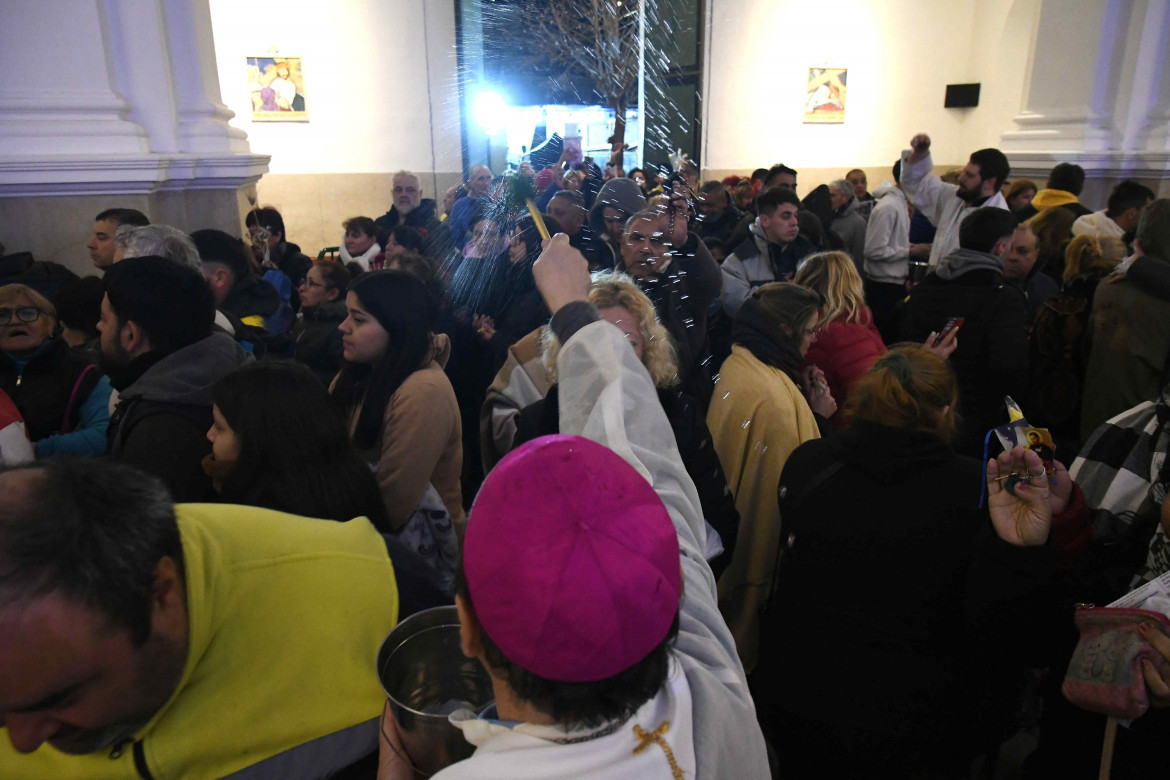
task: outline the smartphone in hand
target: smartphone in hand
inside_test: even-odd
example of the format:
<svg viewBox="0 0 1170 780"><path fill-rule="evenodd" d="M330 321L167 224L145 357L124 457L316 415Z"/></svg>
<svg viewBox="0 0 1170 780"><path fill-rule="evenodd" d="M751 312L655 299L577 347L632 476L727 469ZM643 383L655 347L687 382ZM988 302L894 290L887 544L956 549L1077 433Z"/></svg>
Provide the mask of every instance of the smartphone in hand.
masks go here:
<svg viewBox="0 0 1170 780"><path fill-rule="evenodd" d="M965 318L961 317L951 317L946 322L942 330L932 344L932 347L937 347L952 333L959 330L965 322Z"/></svg>

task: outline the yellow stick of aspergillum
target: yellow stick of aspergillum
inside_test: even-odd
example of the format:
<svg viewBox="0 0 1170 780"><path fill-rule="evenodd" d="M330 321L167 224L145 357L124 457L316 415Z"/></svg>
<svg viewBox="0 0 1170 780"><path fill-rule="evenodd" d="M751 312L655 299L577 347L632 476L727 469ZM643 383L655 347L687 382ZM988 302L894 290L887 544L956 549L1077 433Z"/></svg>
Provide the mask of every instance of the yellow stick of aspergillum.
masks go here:
<svg viewBox="0 0 1170 780"><path fill-rule="evenodd" d="M533 200L531 199L526 199L526 206L536 226L538 231L543 239L550 239L551 237L545 224Z"/></svg>

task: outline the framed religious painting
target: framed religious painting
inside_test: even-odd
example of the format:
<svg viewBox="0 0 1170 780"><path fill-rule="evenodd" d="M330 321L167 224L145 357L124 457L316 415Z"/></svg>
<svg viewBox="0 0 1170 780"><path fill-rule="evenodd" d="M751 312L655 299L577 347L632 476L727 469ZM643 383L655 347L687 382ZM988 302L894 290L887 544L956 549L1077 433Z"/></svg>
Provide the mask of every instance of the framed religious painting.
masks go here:
<svg viewBox="0 0 1170 780"><path fill-rule="evenodd" d="M808 72L803 123L813 123L838 124L844 122L845 117L847 90L847 68L809 68Z"/></svg>
<svg viewBox="0 0 1170 780"><path fill-rule="evenodd" d="M259 122L286 121L308 121L309 117L306 102L306 94L301 57L273 56L263 57L247 57L248 83L252 106L252 121Z"/></svg>

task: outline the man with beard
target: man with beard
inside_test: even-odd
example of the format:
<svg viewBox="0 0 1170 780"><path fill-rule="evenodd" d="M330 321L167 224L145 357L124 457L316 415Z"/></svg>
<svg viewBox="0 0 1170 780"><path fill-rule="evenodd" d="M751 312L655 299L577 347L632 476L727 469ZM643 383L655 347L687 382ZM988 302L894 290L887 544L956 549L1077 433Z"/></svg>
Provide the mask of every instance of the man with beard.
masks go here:
<svg viewBox="0 0 1170 780"><path fill-rule="evenodd" d="M1008 209L1007 202L999 190L1010 172L1010 166L1005 155L999 149L989 148L974 152L960 174L958 184L948 184L932 173L933 163L930 153L931 140L928 135L918 134L910 141L911 149L902 152L902 188L912 203L937 229L929 259L930 266L937 266L940 260L959 249L959 225L973 209L981 207Z"/></svg>
<svg viewBox="0 0 1170 780"><path fill-rule="evenodd" d="M313 778L338 776L368 756L376 761L378 717L384 698L370 663L381 640L398 620L396 575L383 540L366 518L338 524L243 506L174 505L160 480L117 461L58 458L0 473L0 727L0 775L23 780L249 777Z"/></svg>
<svg viewBox="0 0 1170 780"><path fill-rule="evenodd" d="M425 240L424 253L429 257L444 258L451 243L448 232L436 216L436 202L432 199L423 199L419 177L408 171L402 170L393 175L393 205L390 210L374 221L378 229L378 242L385 248L390 233L395 227L404 226L418 230Z"/></svg>
<svg viewBox="0 0 1170 780"><path fill-rule="evenodd" d="M126 259L109 269L98 329L101 335L101 365L120 394L108 427L108 454L163 479L176 501L215 500L216 495L201 463L212 448L205 435L212 423L211 385L252 358L228 334L212 332L215 312L212 294L201 272L158 256Z"/></svg>

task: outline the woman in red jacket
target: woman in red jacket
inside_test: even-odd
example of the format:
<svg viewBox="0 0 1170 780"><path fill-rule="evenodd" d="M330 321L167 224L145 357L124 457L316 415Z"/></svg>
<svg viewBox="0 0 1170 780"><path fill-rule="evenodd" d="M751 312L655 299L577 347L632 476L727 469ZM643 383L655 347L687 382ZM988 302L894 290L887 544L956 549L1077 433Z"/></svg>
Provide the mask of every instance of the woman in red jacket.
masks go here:
<svg viewBox="0 0 1170 780"><path fill-rule="evenodd" d="M833 428L840 430L848 426L849 420L844 411L852 387L887 350L875 325L872 312L865 303L862 280L848 254L838 251L813 254L799 268L794 281L819 293L826 302L820 335L807 352L800 368L802 373L814 366L822 371L831 393L841 411L832 418Z"/></svg>

